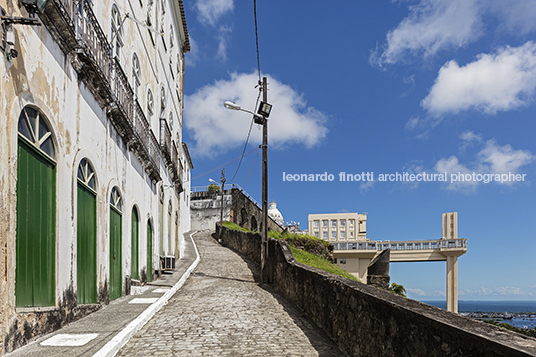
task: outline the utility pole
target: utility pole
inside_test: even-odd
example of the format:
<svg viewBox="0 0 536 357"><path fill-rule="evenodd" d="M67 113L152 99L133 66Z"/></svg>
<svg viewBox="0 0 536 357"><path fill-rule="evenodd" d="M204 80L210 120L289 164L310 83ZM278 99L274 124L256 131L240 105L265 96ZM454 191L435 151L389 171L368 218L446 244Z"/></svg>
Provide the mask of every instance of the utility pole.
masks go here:
<svg viewBox="0 0 536 357"><path fill-rule="evenodd" d="M226 181L225 176L225 168L222 169L221 184L221 210L220 221L220 225L223 226L223 219L224 201L224 185Z"/></svg>
<svg viewBox="0 0 536 357"><path fill-rule="evenodd" d="M268 179L267 156L268 137L267 130L267 118L264 116L263 125L263 141L262 148L263 152L262 175L262 209L263 215L261 253L261 283L265 283L264 270L266 257L268 236L268 197ZM263 97L263 102L268 104L267 93L267 78L263 77L262 85Z"/></svg>

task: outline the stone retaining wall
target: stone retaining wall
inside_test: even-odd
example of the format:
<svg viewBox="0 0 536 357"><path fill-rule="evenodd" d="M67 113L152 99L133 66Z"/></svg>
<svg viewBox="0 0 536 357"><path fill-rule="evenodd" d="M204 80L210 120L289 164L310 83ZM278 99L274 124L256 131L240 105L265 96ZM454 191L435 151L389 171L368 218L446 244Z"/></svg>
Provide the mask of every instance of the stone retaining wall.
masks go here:
<svg viewBox="0 0 536 357"><path fill-rule="evenodd" d="M497 356L511 357L518 356L536 356L536 340L495 326L474 320L379 289L325 272L296 262L286 242L269 238L265 271L267 280L272 284L291 302L303 310L306 315L312 320L350 356ZM222 239L222 243L257 262L260 260L260 244L261 238L260 234L234 231L217 226L217 236Z"/></svg>

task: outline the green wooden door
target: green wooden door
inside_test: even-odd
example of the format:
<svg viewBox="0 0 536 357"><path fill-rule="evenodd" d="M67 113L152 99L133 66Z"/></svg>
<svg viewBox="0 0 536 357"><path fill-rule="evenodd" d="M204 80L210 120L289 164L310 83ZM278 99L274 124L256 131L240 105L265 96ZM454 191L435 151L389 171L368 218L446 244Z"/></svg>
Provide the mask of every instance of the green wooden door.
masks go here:
<svg viewBox="0 0 536 357"><path fill-rule="evenodd" d="M122 218L121 213L113 207L111 207L110 212L110 282L109 286L110 294L110 300L114 300L122 296L122 262L121 255Z"/></svg>
<svg viewBox="0 0 536 357"><path fill-rule="evenodd" d="M153 260L152 262L153 254L153 233L150 221L148 221L147 228L147 281L151 283L153 276Z"/></svg>
<svg viewBox="0 0 536 357"><path fill-rule="evenodd" d="M55 203L56 189L56 174L55 163L22 138L18 140L17 196L17 225L16 248L16 281L15 285L16 303L17 307L32 306L55 306L55 233L56 207Z"/></svg>
<svg viewBox="0 0 536 357"><path fill-rule="evenodd" d="M139 279L139 273L138 258L139 248L138 250L139 242L139 220L137 212L134 207L132 211L131 228L131 279Z"/></svg>
<svg viewBox="0 0 536 357"><path fill-rule="evenodd" d="M78 304L88 304L97 302L97 273L96 224L96 197L94 192L81 182L78 182L77 202L77 300Z"/></svg>

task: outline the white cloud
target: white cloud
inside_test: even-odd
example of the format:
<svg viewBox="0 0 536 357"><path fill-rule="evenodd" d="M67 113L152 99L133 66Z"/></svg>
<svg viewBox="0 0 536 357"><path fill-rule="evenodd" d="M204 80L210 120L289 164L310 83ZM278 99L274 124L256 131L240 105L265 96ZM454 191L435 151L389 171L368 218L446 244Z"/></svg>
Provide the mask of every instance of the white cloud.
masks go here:
<svg viewBox="0 0 536 357"><path fill-rule="evenodd" d="M196 154L205 156L242 145L247 135L252 115L223 108L224 101L229 100L234 101L245 109L254 110L258 92L254 87L258 81L257 75L253 73L232 73L229 80L219 80L213 84L202 87L194 94L186 96L184 114L186 128L190 131L195 143L192 149ZM308 106L303 96L288 86L273 78L268 76L268 100L273 106L268 123L268 131L269 143L272 148L280 148L284 145L294 143L302 144L309 148L323 140L328 131L324 124L327 119L325 115L312 107ZM262 133L254 123L251 134L250 143L258 143L262 141Z"/></svg>
<svg viewBox="0 0 536 357"><path fill-rule="evenodd" d="M493 287L491 288L482 287L475 289L459 289L459 296L473 296L471 297L478 296L516 296L533 295L532 293L523 291L522 289L515 287Z"/></svg>
<svg viewBox="0 0 536 357"><path fill-rule="evenodd" d="M480 134L475 134L474 132L470 131L466 131L460 135L460 138L465 142L474 142L472 141L481 142L482 140L482 135Z"/></svg>
<svg viewBox="0 0 536 357"><path fill-rule="evenodd" d="M450 61L441 68L437 78L427 97L422 100L421 105L432 115L439 116L449 113L454 113L473 108L483 112L492 114L498 111L507 111L526 105L532 101L536 86L536 44L532 42L527 42L523 46L502 48L494 54L480 54L475 61L464 66L460 67L456 61Z"/></svg>
<svg viewBox="0 0 536 357"><path fill-rule="evenodd" d="M519 181L511 181L497 182L493 177L493 181L485 183L483 177L479 180L451 180L452 175L473 175L473 173L483 175L488 175L505 174L518 174L521 168L532 163L536 157L526 150L514 150L510 145L498 146L495 140L491 139L486 141L483 148L477 153L473 162L467 165L460 163L456 156L440 159L433 169L439 173L447 173L449 179L446 184L447 189L456 191L469 192L474 192L478 186L485 184L501 184L511 186ZM463 146L468 140L482 142L482 137L471 132L467 132L460 136L466 141L461 145Z"/></svg>
<svg viewBox="0 0 536 357"><path fill-rule="evenodd" d="M225 15L225 14L234 10L234 4L233 0L197 0L195 6L198 12L198 19L201 23L208 24L212 26L215 26L221 17Z"/></svg>
<svg viewBox="0 0 536 357"><path fill-rule="evenodd" d="M406 290L408 294L408 297L445 297L446 295L444 291L440 290L429 290L417 289L407 288Z"/></svg>
<svg viewBox="0 0 536 357"><path fill-rule="evenodd" d="M196 64L199 59L199 49L196 42L190 34L189 38L190 46L190 52L185 56L185 60L187 65L192 67L196 65Z"/></svg>
<svg viewBox="0 0 536 357"><path fill-rule="evenodd" d="M482 24L480 11L477 0L422 0L419 4L410 7L410 14L394 29L387 33L387 43L382 53L377 49L371 54L370 61L378 66L393 64L397 62L407 55L423 54L425 58L434 54L443 49L462 47L478 38L482 32Z"/></svg>
<svg viewBox="0 0 536 357"><path fill-rule="evenodd" d="M482 165L488 167L490 173L517 173L520 168L531 163L535 157L529 151L519 150L513 150L510 145L500 146L497 145L495 140L488 140L484 149L478 153L478 162Z"/></svg>
<svg viewBox="0 0 536 357"><path fill-rule="evenodd" d="M220 26L217 38L219 42L218 47L217 54L217 58L219 58L225 61L227 58L227 43L229 38L232 31L231 29L224 26Z"/></svg>
<svg viewBox="0 0 536 357"><path fill-rule="evenodd" d="M533 18L536 18L536 2L533 0L519 0L513 1L495 0L489 2L490 8L493 14L497 16L501 22L499 26L513 33L520 34L526 34L532 31L536 30L536 23Z"/></svg>

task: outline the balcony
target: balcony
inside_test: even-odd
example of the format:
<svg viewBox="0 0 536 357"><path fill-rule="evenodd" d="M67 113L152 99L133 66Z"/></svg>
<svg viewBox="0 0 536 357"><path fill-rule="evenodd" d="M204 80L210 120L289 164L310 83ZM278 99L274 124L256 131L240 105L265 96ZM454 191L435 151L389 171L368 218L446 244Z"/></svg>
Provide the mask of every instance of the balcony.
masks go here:
<svg viewBox="0 0 536 357"><path fill-rule="evenodd" d="M166 119L162 118L160 120L160 145L165 165L170 166L172 162L172 145L171 132Z"/></svg>
<svg viewBox="0 0 536 357"><path fill-rule="evenodd" d="M38 15L62 50L70 59L72 64L78 75L94 96L101 107L106 109L108 116L121 137L140 161L151 179L156 182L161 180L159 169L162 156L161 148L152 132L128 82L128 78L116 58L112 58L110 45L93 12L92 7L87 0L49 0L44 11Z"/></svg>

